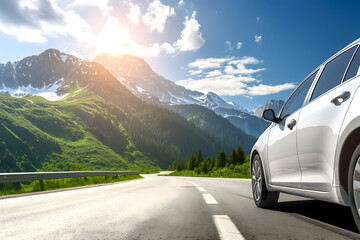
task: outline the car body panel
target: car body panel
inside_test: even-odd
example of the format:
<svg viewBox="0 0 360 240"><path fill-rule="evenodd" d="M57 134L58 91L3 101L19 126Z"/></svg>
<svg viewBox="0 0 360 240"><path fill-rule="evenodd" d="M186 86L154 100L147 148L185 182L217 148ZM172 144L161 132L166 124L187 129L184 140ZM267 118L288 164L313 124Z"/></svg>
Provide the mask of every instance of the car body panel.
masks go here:
<svg viewBox="0 0 360 240"><path fill-rule="evenodd" d="M310 102L302 108L298 123L297 134L297 142L298 156L302 175L301 182L302 188L310 190L326 191L330 191L332 185L334 164L336 148L340 130L347 111L349 107L357 87L355 82L346 82ZM330 101L345 92L349 92L350 96L337 106Z"/></svg>
<svg viewBox="0 0 360 240"><path fill-rule="evenodd" d="M294 152L287 149L291 143L284 143L283 147L276 146L279 152L281 148L286 153L274 153L269 147L277 141L269 135L278 124L272 123L258 139L252 150L251 157L251 165L254 155L258 153L262 161L266 182L266 186L269 191L277 191L336 203L347 206L350 206L348 194L340 184L339 170L340 162L340 154L348 136L355 130L360 128L360 94L359 90L360 82L360 76L358 71L358 75L332 89L310 102L311 93L326 63L343 52L359 43L360 38L340 51L321 65L315 71L319 70L318 76L315 79L306 99L303 107L296 112L298 118L297 125L298 136L296 137L300 150L298 161L300 167L302 184L284 186L290 182L286 179L282 179L283 183L278 183L281 176L287 172L290 176L291 169L285 170L292 164L286 163L282 167L280 163L287 158L293 161L293 157L288 157L286 152ZM347 99L340 106L336 106L330 102L332 98L347 90L351 93L351 97ZM276 160L270 159L272 155L279 157L280 161ZM317 135L308 141L307 135ZM330 148L330 151L325 151L320 147ZM282 125L276 128L286 127L286 122ZM273 169L278 165L280 166L280 170ZM315 121L311 115L316 113ZM299 166L294 165L296 173ZM325 108L321 110L320 105L325 106ZM292 115L287 118L291 120ZM277 133L281 137L281 134Z"/></svg>
<svg viewBox="0 0 360 240"><path fill-rule="evenodd" d="M269 129L268 144L268 161L270 174L271 178L269 183L276 185L291 187L300 187L301 175L300 167L297 155L296 144L296 131L297 125L291 130L286 126L293 120L298 121L298 118L300 111L297 111L284 119L279 123L274 125Z"/></svg>

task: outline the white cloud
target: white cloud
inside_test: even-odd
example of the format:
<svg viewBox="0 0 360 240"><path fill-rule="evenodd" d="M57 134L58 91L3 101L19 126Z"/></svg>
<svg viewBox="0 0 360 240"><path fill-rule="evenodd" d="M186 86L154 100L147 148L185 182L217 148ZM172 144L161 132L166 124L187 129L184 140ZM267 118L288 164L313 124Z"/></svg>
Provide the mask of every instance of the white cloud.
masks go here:
<svg viewBox="0 0 360 240"><path fill-rule="evenodd" d="M109 16L109 13L112 8L113 7L109 6L109 0L76 0L71 4L70 3L69 7L83 6L87 6L98 7L101 11L103 15L108 16Z"/></svg>
<svg viewBox="0 0 360 240"><path fill-rule="evenodd" d="M184 4L184 0L180 0L178 3L179 7L180 6Z"/></svg>
<svg viewBox="0 0 360 240"><path fill-rule="evenodd" d="M260 17L256 17L256 22L260 22Z"/></svg>
<svg viewBox="0 0 360 240"><path fill-rule="evenodd" d="M116 17L109 18L99 34L96 37L92 43L94 46L98 46L98 53L105 52L111 53L115 55L122 54L131 54L139 56L145 56L149 57L153 56L157 56L163 51L167 53L173 53L176 51L170 44L166 43L161 44L155 43L150 46L145 46L138 43L132 39L128 35L128 31L121 23Z"/></svg>
<svg viewBox="0 0 360 240"><path fill-rule="evenodd" d="M146 26L148 26L151 31L155 30L159 32L163 32L164 30L167 19L170 16L175 15L175 9L167 5L163 5L160 1L161 0L155 0L149 4L146 14L143 17L143 21Z"/></svg>
<svg viewBox="0 0 360 240"><path fill-rule="evenodd" d="M197 75L203 73L203 71L201 70L189 70L190 75Z"/></svg>
<svg viewBox="0 0 360 240"><path fill-rule="evenodd" d="M297 86L292 83L284 83L286 84L277 85L273 86L261 84L257 86L248 87L248 94L254 96L258 96L267 95L271 94L278 93L281 91L292 89L296 87Z"/></svg>
<svg viewBox="0 0 360 240"><path fill-rule="evenodd" d="M245 56L239 59L236 59L229 61L229 64L239 65L239 64L243 65L252 64L258 64L263 62L253 57L249 56Z"/></svg>
<svg viewBox="0 0 360 240"><path fill-rule="evenodd" d="M261 44L262 42L262 36L256 34L254 38L256 43Z"/></svg>
<svg viewBox="0 0 360 240"><path fill-rule="evenodd" d="M247 68L246 65L255 65L263 63L263 61L251 56L245 56L240 58L236 57L218 58L212 58L198 59L188 64L190 75L194 77L176 82L179 84L190 89L205 92L214 92L220 95L227 95L231 96L240 95L247 97L262 95L267 95L294 88L296 86L292 83L289 83L273 86L262 84L258 84L262 81L258 77L262 77L258 73L267 69L265 68ZM201 73L203 75L197 75Z"/></svg>
<svg viewBox="0 0 360 240"><path fill-rule="evenodd" d="M191 68L205 69L214 68L220 68L222 64L232 59L233 58L208 58L204 59L198 59L193 62L192 62L187 65Z"/></svg>
<svg viewBox="0 0 360 240"><path fill-rule="evenodd" d="M128 15L127 16L128 19L135 24L138 24L139 22L139 20L141 16L140 6L138 5L132 5L130 9L130 11Z"/></svg>
<svg viewBox="0 0 360 240"><path fill-rule="evenodd" d="M210 92L214 92L220 95L226 95L233 96L246 93L246 84L240 81L234 77L232 75L229 79L229 77L218 76L216 77L199 79L195 80L196 79L190 79L179 81L176 83L192 90L196 90L201 91L206 93Z"/></svg>
<svg viewBox="0 0 360 240"><path fill-rule="evenodd" d="M236 75L234 74L245 75L249 75L262 71L266 70L266 68L251 69L247 69L244 65L237 65L237 67L236 69L229 65L230 66L226 66L224 72L226 73Z"/></svg>
<svg viewBox="0 0 360 240"><path fill-rule="evenodd" d="M6 34L16 36L19 42L34 42L39 43L47 41L46 35L53 35L60 32L63 33L64 29L65 19L64 12L58 7L54 1L50 0L36 1L0 1L0 30Z"/></svg>
<svg viewBox="0 0 360 240"><path fill-rule="evenodd" d="M232 51L232 46L230 41L226 41L225 43L228 51Z"/></svg>
<svg viewBox="0 0 360 240"><path fill-rule="evenodd" d="M241 42L237 42L236 47L237 51L238 50L241 48L242 44Z"/></svg>
<svg viewBox="0 0 360 240"><path fill-rule="evenodd" d="M206 41L202 38L202 34L200 31L200 25L198 21L196 19L196 13L195 10L192 14L191 18L186 17L185 20L184 24L185 26L181 33L181 35L180 39L175 42L174 46L178 48L181 51L193 51L199 49L205 42Z"/></svg>
<svg viewBox="0 0 360 240"><path fill-rule="evenodd" d="M211 77L218 76L222 74L220 70L213 70L215 71L208 72L207 77Z"/></svg>
<svg viewBox="0 0 360 240"><path fill-rule="evenodd" d="M94 53L107 52L114 54L132 54L141 57L145 56L150 57L157 56L162 53L169 54L175 54L182 51L190 51L197 50L205 41L201 35L199 22L196 19L196 14L194 11L191 17L186 17L183 23L184 27L178 39L172 43L166 42L157 42L146 45L140 44L132 38L129 29L124 26L117 17L113 16L112 8L109 4L109 0L76 0L62 9L57 4L54 0L29 1L25 0L14 1L9 4L5 1L0 1L0 31L8 35L15 36L19 42L31 42L40 43L45 42L50 38L62 38L64 41L79 44L88 48ZM167 17L175 14L174 9L162 4L159 0L155 0L149 4L146 15L153 28L158 31L162 31L166 22ZM135 24L139 22L141 18L140 6L135 4L130 0L122 2L130 8L127 17ZM98 9L102 13L97 17L96 23L88 16L84 13L89 7Z"/></svg>

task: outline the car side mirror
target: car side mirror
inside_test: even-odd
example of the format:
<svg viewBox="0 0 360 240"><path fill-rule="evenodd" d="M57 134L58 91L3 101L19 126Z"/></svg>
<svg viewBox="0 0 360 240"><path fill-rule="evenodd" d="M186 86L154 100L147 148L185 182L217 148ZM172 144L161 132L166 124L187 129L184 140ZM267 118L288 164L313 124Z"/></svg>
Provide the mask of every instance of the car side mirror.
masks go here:
<svg viewBox="0 0 360 240"><path fill-rule="evenodd" d="M267 109L265 110L264 110L262 115L262 119L266 121L271 122L279 123L280 121L280 119L276 117L273 109Z"/></svg>

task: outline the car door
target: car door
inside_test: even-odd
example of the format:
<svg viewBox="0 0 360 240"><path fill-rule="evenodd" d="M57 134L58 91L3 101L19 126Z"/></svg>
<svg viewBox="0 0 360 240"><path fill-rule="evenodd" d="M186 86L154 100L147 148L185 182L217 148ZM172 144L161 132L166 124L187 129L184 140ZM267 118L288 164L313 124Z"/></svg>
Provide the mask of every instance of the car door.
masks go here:
<svg viewBox="0 0 360 240"><path fill-rule="evenodd" d="M292 94L284 105L280 114L281 122L277 124L273 124L270 129L268 141L268 159L270 175L270 183L274 185L293 187L300 187L301 175L300 167L297 155L296 140L296 131L298 118L307 95L318 71L316 71L300 84L300 85Z"/></svg>
<svg viewBox="0 0 360 240"><path fill-rule="evenodd" d="M312 96L309 96L309 102L302 110L298 120L297 135L297 144L299 161L302 173L301 184L304 189L322 191L329 191L332 186L335 151L340 129L347 110L349 106L356 88L352 82L342 83L350 61L354 56L357 46L355 46L343 52L324 65L322 72L313 90Z"/></svg>

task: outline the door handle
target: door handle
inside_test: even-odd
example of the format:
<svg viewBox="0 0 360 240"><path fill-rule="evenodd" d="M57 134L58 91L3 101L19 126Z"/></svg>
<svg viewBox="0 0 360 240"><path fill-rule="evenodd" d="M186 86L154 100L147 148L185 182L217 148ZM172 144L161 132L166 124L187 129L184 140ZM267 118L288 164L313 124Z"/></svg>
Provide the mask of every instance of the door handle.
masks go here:
<svg viewBox="0 0 360 240"><path fill-rule="evenodd" d="M293 118L289 124L287 124L287 126L291 131L293 128L296 124L296 120L294 119Z"/></svg>
<svg viewBox="0 0 360 240"><path fill-rule="evenodd" d="M338 96L332 99L331 102L332 103L336 105L337 106L341 105L343 101L344 102L351 94L351 93L347 91L344 92Z"/></svg>

